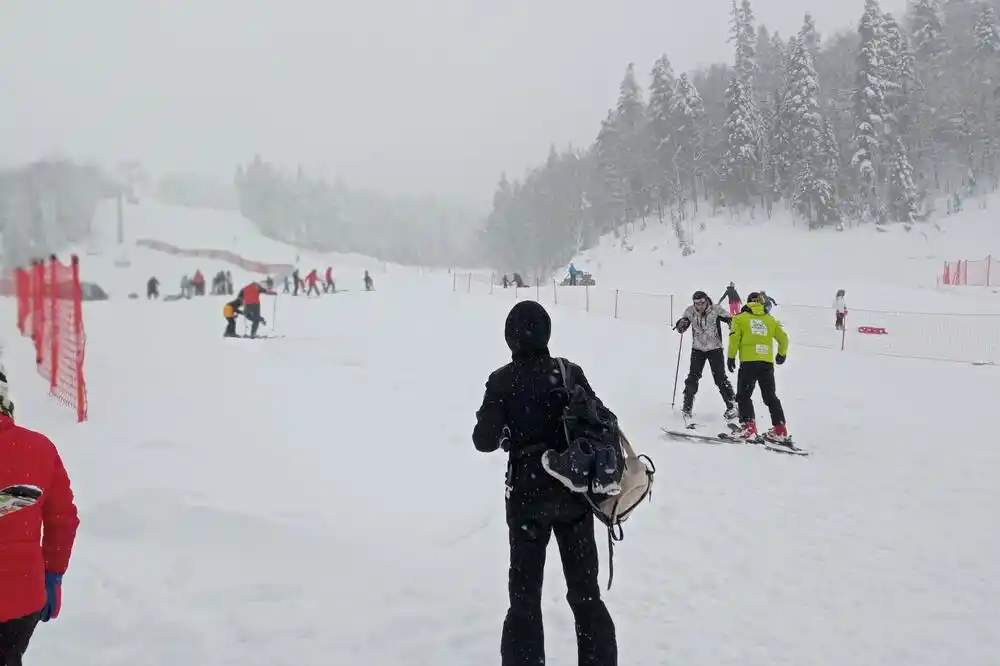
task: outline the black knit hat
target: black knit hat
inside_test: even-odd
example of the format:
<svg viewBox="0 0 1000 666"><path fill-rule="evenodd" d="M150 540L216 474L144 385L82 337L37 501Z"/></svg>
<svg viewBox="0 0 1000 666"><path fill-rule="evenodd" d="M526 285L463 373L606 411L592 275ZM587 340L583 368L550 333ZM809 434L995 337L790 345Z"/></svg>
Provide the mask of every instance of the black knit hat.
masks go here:
<svg viewBox="0 0 1000 666"><path fill-rule="evenodd" d="M550 317L542 305L534 301L527 300L519 302L510 310L505 323L505 339L509 348L514 356L548 353L548 345L551 334L551 321Z"/></svg>

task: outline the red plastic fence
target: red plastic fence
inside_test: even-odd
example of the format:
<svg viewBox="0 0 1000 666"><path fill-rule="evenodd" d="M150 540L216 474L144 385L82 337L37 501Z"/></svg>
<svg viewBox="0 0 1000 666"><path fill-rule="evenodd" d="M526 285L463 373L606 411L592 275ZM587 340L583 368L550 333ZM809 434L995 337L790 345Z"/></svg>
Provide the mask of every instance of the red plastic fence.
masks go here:
<svg viewBox="0 0 1000 666"><path fill-rule="evenodd" d="M795 345L877 355L970 363L980 365L1000 365L1000 313L947 313L890 311L850 308L843 330L835 329L835 309L832 299L829 306L780 303L772 312L788 332ZM553 282L522 288L504 288L494 282L490 274L462 273L452 275L452 291L495 296L513 301L529 299L564 308L596 314L616 319L672 326L690 301L668 294L641 293L590 286L561 286Z"/></svg>
<svg viewBox="0 0 1000 666"><path fill-rule="evenodd" d="M941 283L947 285L976 286L1000 286L1000 262L991 255L981 260L960 260L952 262L945 262L941 279Z"/></svg>
<svg viewBox="0 0 1000 666"><path fill-rule="evenodd" d="M185 249L164 242L151 239L140 239L136 241L136 245L178 256L210 259L227 262L237 266L244 270L279 277L290 274L294 271L294 266L287 264L280 264L261 262L250 260L227 250L201 249Z"/></svg>
<svg viewBox="0 0 1000 666"><path fill-rule="evenodd" d="M13 275L17 301L17 325L21 334L32 339L35 347L36 365L40 374L49 381L51 394L64 404L76 410L78 422L86 421L88 408L84 368L86 337L83 323L82 300L78 257L73 254L69 265L62 264L54 254L48 262L37 261L29 268L17 269Z"/></svg>

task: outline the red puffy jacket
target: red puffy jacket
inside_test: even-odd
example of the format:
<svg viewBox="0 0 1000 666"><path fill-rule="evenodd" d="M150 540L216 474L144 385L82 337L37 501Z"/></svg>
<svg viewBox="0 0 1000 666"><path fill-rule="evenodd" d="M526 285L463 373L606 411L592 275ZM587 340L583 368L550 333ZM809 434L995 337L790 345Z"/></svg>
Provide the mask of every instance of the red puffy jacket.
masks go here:
<svg viewBox="0 0 1000 666"><path fill-rule="evenodd" d="M46 603L44 572L63 574L67 569L79 521L69 478L56 448L46 436L16 425L11 418L0 414L0 490L16 485L33 485L43 492L36 504L0 516L0 622L29 615L41 609Z"/></svg>

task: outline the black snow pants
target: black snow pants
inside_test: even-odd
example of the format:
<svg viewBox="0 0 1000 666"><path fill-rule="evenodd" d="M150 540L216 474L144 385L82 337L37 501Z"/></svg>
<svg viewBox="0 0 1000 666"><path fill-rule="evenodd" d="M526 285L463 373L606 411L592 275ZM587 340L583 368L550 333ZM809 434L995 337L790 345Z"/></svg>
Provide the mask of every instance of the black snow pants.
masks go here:
<svg viewBox="0 0 1000 666"><path fill-rule="evenodd" d="M250 336L255 338L261 321L260 304L244 304L243 311L245 316L251 323L251 327Z"/></svg>
<svg viewBox="0 0 1000 666"><path fill-rule="evenodd" d="M731 406L734 400L734 390L726 374L725 357L722 347L714 350L706 351L692 349L690 363L689 373L684 383L683 402L683 410L688 412L692 409L695 396L697 392L706 361L710 366L714 382L718 388L727 408Z"/></svg>
<svg viewBox="0 0 1000 666"><path fill-rule="evenodd" d="M236 329L236 316L226 319L227 324L224 333L224 337L238 337Z"/></svg>
<svg viewBox="0 0 1000 666"><path fill-rule="evenodd" d="M785 424L785 417L781 403L776 394L774 365L766 361L751 361L740 363L737 381L737 398L740 422L755 421L755 415L752 397L755 387L759 384L763 401L768 408L770 413L772 425L780 425Z"/></svg>
<svg viewBox="0 0 1000 666"><path fill-rule="evenodd" d="M22 657L27 650L31 638L39 620L40 611L30 615L0 623L0 666L22 666Z"/></svg>
<svg viewBox="0 0 1000 666"><path fill-rule="evenodd" d="M509 588L510 606L504 622L501 643L502 666L538 666L545 663L544 638L541 603L546 550L553 532L557 542L567 587L567 600L574 615L577 640L579 666L617 666L617 643L614 623L601 597L598 579L598 553L594 530L594 518L590 507L580 502L579 509L571 512L525 511L526 506L516 500L508 500L507 518L510 549Z"/></svg>

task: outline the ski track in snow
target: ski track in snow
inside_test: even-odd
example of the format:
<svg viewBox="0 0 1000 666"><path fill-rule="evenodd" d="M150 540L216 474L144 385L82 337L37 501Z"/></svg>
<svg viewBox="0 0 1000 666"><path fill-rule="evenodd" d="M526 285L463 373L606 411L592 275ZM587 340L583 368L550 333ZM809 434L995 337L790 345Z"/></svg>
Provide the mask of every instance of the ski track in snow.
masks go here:
<svg viewBox="0 0 1000 666"><path fill-rule="evenodd" d="M451 276L398 271L377 277L379 292L357 298L279 299L276 332L317 339L221 340L220 296L170 304L116 301L86 306L91 422L79 426L47 397L27 342L9 335L4 356L22 423L54 437L72 475L83 519L58 621L38 628L29 663L86 666L405 664L409 666L499 663L499 634L506 607L507 536L503 516L503 455L476 453L469 438L488 372L508 360L502 329L509 301L450 293ZM998 380L997 369L846 354L791 346L788 363L776 371L790 429L810 458L784 456L749 448L674 441L661 436L660 425L682 426L669 407L677 340L666 327L614 321L553 307L553 352L580 362L600 395L615 410L634 445L658 465L653 497L625 526L625 540L615 548L615 585L605 596L617 625L622 664L873 666L992 666L1000 649L1000 539L995 532L1000 451L984 434ZM550 665L576 664L573 627L557 557L550 557L543 598ZM706 372L695 405L707 430L721 426L721 401ZM608 580L604 534L598 533L602 588Z"/></svg>

